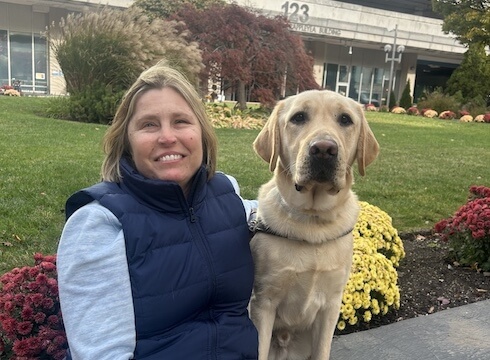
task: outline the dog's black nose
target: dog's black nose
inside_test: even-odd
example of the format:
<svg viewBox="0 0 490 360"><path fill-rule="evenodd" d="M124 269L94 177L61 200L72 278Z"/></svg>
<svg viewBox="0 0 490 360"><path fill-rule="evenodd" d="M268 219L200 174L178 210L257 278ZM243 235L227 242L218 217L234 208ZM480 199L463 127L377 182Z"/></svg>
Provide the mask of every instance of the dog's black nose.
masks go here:
<svg viewBox="0 0 490 360"><path fill-rule="evenodd" d="M336 157L338 153L338 146L336 142L332 140L320 140L311 144L309 152L310 152L310 155L315 157L322 158L327 158Z"/></svg>

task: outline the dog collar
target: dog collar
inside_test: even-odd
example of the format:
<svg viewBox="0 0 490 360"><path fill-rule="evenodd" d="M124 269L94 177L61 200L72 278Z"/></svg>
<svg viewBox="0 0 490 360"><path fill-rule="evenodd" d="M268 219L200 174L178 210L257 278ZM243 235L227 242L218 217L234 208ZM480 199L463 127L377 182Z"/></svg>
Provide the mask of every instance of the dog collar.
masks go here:
<svg viewBox="0 0 490 360"><path fill-rule="evenodd" d="M257 218L249 223L249 227L250 231L254 234L258 232L266 233L267 234L277 236L291 240L308 242L306 240L297 238L293 238L273 229L265 223L263 219ZM355 228L351 228L336 237L332 238L326 238L325 241L333 241L347 235L352 232Z"/></svg>

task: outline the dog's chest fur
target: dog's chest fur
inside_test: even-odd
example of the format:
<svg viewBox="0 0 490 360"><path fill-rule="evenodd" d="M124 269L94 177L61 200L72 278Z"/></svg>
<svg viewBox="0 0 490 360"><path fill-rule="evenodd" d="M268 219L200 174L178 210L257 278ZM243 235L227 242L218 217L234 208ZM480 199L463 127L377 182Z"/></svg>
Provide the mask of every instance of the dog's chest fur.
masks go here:
<svg viewBox="0 0 490 360"><path fill-rule="evenodd" d="M273 328L302 328L309 327L314 321L318 311L328 306L333 293L341 291L349 274L352 250L352 235L348 234L338 239L332 240L322 244L310 244L263 233L258 233L253 238L251 244L256 266L255 296L268 298L275 302L277 320Z"/></svg>

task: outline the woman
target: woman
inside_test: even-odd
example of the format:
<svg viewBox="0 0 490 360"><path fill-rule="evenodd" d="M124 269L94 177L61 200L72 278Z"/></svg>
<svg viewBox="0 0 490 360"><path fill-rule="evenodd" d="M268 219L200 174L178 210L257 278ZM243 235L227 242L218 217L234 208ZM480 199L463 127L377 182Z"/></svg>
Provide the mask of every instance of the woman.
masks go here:
<svg viewBox="0 0 490 360"><path fill-rule="evenodd" d="M207 120L203 105L195 90L180 73L160 63L142 73L126 94L104 139L105 158L102 167L103 182L73 194L66 203L67 220L60 241L57 260L61 306L69 345L68 359L257 359L257 332L249 318L247 308L253 283L253 264L249 246L247 218L257 203L242 200L237 193L238 188L234 179L215 172L217 143L213 128Z"/></svg>

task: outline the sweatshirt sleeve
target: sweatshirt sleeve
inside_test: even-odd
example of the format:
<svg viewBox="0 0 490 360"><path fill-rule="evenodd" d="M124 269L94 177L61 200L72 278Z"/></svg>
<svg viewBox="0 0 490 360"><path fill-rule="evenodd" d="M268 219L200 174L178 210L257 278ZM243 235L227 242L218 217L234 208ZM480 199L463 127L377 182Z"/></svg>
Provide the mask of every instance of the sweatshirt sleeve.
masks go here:
<svg viewBox="0 0 490 360"><path fill-rule="evenodd" d="M132 360L136 342L136 336L133 304L125 246L124 236L120 222L110 211L95 201L79 209L68 219L63 230L58 248L57 261L59 292L62 314L72 359L95 360Z"/></svg>
<svg viewBox="0 0 490 360"><path fill-rule="evenodd" d="M233 176L226 174L225 174L232 184L235 190L236 194L240 196L240 200L241 198L246 214L248 223L249 222L254 219L255 215L258 205L258 201L256 200L249 200L243 199L240 195L240 189L237 181Z"/></svg>

